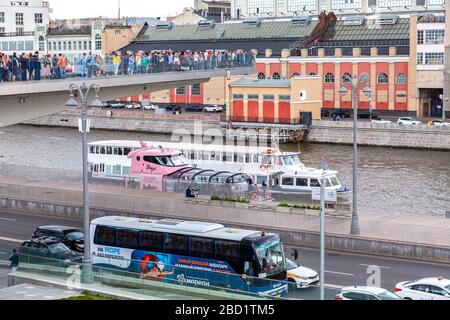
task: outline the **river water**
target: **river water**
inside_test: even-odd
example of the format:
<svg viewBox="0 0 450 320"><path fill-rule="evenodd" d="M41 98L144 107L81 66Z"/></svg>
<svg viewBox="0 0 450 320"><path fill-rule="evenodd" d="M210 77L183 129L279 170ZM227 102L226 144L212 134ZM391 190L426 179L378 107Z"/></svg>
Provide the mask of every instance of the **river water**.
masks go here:
<svg viewBox="0 0 450 320"><path fill-rule="evenodd" d="M389 212L415 214L437 214L441 215L450 210L450 152L374 147L359 147L359 167L358 203L360 211L371 212ZM0 129L0 176L15 176L46 179L79 179L81 175L81 136L76 129L62 128L50 128L19 125ZM339 171L338 176L344 186L352 187L352 146L316 144L302 144L298 145L284 145L280 147L286 151L301 151L303 164L319 168L323 158L328 160L330 169ZM93 130L89 135L89 141L108 140L147 140L169 141L171 136L126 132Z"/></svg>

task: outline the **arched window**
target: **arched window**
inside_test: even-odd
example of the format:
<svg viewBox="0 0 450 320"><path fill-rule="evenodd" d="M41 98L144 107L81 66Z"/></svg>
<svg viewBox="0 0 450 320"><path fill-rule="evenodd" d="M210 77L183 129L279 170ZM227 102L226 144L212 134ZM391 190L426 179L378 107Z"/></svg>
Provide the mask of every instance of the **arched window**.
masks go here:
<svg viewBox="0 0 450 320"><path fill-rule="evenodd" d="M39 51L45 51L45 40L43 36L40 36L39 39Z"/></svg>
<svg viewBox="0 0 450 320"><path fill-rule="evenodd" d="M260 79L261 80L266 78L264 73L260 72L258 75L258 79Z"/></svg>
<svg viewBox="0 0 450 320"><path fill-rule="evenodd" d="M325 83L334 83L334 75L331 73L327 73L325 76Z"/></svg>
<svg viewBox="0 0 450 320"><path fill-rule="evenodd" d="M378 83L381 84L387 84L388 82L388 76L384 73L380 73L378 77Z"/></svg>
<svg viewBox="0 0 450 320"><path fill-rule="evenodd" d="M280 74L275 72L272 77L272 79L279 80L280 78Z"/></svg>
<svg viewBox="0 0 450 320"><path fill-rule="evenodd" d="M100 34L97 34L95 38L95 50L102 50L102 38Z"/></svg>
<svg viewBox="0 0 450 320"><path fill-rule="evenodd" d="M291 77L298 77L299 75L299 73L298 72L294 72Z"/></svg>
<svg viewBox="0 0 450 320"><path fill-rule="evenodd" d="M399 73L397 76L397 84L406 84L406 74L404 73Z"/></svg>
<svg viewBox="0 0 450 320"><path fill-rule="evenodd" d="M343 77L342 78L342 83L351 83L352 81L352 76L348 73L344 73Z"/></svg>

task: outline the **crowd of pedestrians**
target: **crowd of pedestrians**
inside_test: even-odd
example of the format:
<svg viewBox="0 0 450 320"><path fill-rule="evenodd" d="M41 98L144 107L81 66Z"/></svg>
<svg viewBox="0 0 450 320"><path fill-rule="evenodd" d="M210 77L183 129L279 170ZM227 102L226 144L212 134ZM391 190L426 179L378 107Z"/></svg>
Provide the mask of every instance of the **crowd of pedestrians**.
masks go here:
<svg viewBox="0 0 450 320"><path fill-rule="evenodd" d="M43 79L64 79L68 77L96 77L110 75L124 75L143 74L176 71L204 70L211 69L240 67L253 65L255 61L254 52L244 50L226 51L209 50L201 51L187 51L177 52L169 50L165 51L116 52L112 55L94 55L90 53L84 53L69 60L64 54L42 55L38 52L7 55L0 52L0 82L31 81L37 81Z"/></svg>

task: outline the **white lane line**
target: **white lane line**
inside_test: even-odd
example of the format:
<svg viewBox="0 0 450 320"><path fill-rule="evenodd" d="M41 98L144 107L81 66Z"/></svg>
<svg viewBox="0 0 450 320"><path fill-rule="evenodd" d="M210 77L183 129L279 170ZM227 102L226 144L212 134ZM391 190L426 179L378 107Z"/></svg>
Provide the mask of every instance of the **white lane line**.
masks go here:
<svg viewBox="0 0 450 320"><path fill-rule="evenodd" d="M0 216L0 220L9 221L13 221L14 222L18 220L14 219L6 218L1 218Z"/></svg>
<svg viewBox="0 0 450 320"><path fill-rule="evenodd" d="M378 267L382 269L392 269L389 267L375 265L361 264L358 265L366 267L373 266Z"/></svg>
<svg viewBox="0 0 450 320"><path fill-rule="evenodd" d="M355 274L346 273L331 271L325 271L325 273L328 273L340 275L351 276L355 276Z"/></svg>
<svg viewBox="0 0 450 320"><path fill-rule="evenodd" d="M324 284L324 287L326 288L337 289L341 289L345 287L343 286L335 285L331 284Z"/></svg>
<svg viewBox="0 0 450 320"><path fill-rule="evenodd" d="M5 252L1 252L0 250L0 255L6 255L8 253Z"/></svg>
<svg viewBox="0 0 450 320"><path fill-rule="evenodd" d="M21 243L24 241L17 239L10 238L4 237L0 237L0 241L3 241L17 243Z"/></svg>

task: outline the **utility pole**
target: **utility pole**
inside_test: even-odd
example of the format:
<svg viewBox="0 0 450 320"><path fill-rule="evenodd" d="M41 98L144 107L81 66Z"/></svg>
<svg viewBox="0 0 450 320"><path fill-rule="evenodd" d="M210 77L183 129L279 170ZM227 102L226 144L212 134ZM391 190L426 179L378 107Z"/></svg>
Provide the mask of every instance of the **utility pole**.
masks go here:
<svg viewBox="0 0 450 320"><path fill-rule="evenodd" d="M325 300L324 286L325 280L325 244L326 246L325 239L325 196L326 180L325 175L328 168L328 164L326 160L323 160L322 165L321 191L320 198L320 299L321 301Z"/></svg>

